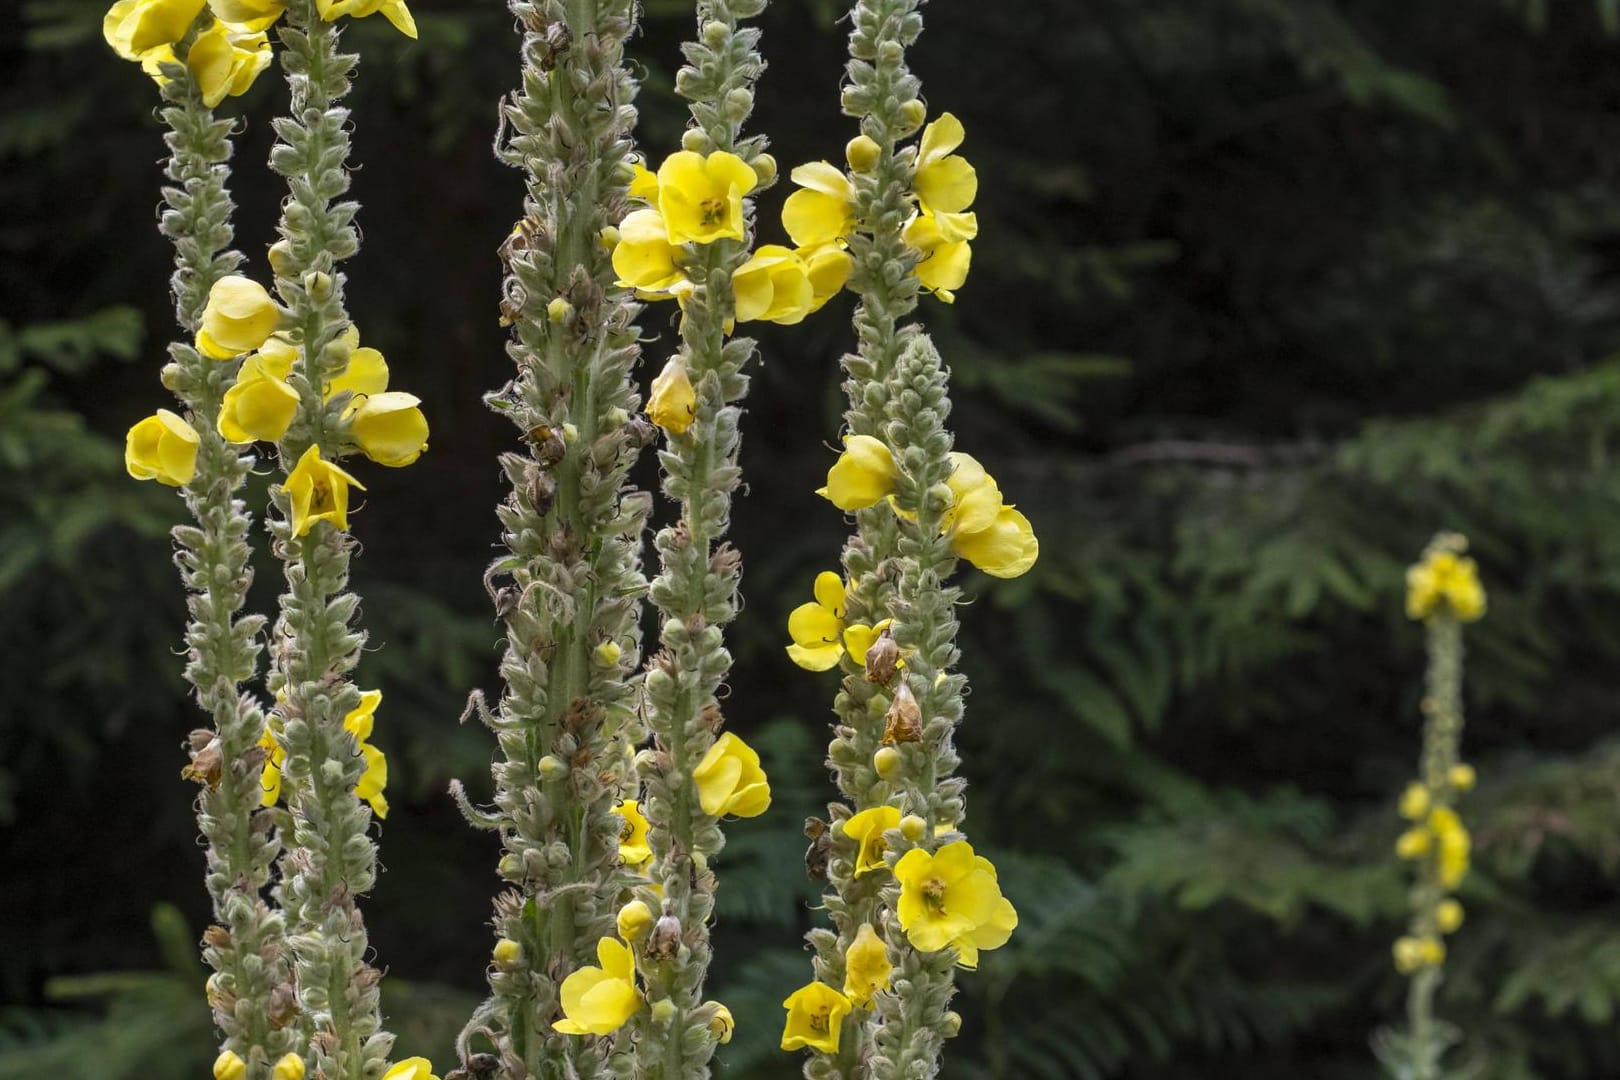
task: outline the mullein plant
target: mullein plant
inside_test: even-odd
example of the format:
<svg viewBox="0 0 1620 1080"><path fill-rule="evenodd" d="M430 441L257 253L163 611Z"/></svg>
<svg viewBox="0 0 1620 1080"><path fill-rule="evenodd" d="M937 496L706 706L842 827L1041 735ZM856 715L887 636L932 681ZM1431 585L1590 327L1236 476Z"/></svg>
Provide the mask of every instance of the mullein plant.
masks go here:
<svg viewBox="0 0 1620 1080"><path fill-rule="evenodd" d="M1434 999L1442 980L1446 948L1443 940L1462 926L1464 910L1453 895L1469 870L1471 839L1456 810L1457 798L1475 785L1475 769L1459 760L1462 729L1463 625L1483 617L1487 601L1473 559L1466 557L1467 541L1456 533L1440 533L1429 543L1419 562L1407 571L1407 617L1424 623L1428 661L1421 707L1424 723L1419 779L1407 786L1397 803L1400 816L1410 824L1396 842L1396 855L1415 864L1407 933L1394 942L1393 955L1397 970L1409 979L1406 1031L1381 1033L1376 1046L1383 1063L1401 1080L1438 1080L1444 1053L1458 1040L1460 1033L1434 1016Z"/></svg>
<svg viewBox="0 0 1620 1080"><path fill-rule="evenodd" d="M962 720L965 677L955 671L958 588L949 582L962 560L1003 579L1027 573L1039 554L1033 530L977 460L952 448L947 374L932 340L915 324L903 324L924 291L949 304L967 277L978 220L969 209L977 192L976 170L955 151L966 138L962 125L947 112L929 124L904 52L921 33L920 0L859 0L854 4L844 111L859 120L860 132L846 147L847 171L821 161L792 171L801 188L784 205L784 222L798 245L835 244L852 256L858 350L844 359L848 400L844 447L819 494L856 518L840 572L824 571L813 582L813 598L789 616L789 659L808 670L839 670L843 678L834 705L838 718L828 760L845 801L829 806L830 822L812 822L810 863L833 887L824 901L834 926L810 931L816 979L787 997L783 1050L810 1049L804 1075L816 1078L936 1076L944 1040L959 1031L960 1017L948 1009L956 967L976 968L980 952L1006 943L1018 920L989 860L975 853L963 831L965 783L955 773L954 728Z"/></svg>
<svg viewBox="0 0 1620 1080"><path fill-rule="evenodd" d="M629 754L641 731L632 677L640 658L639 617L646 586L638 561L651 498L628 487L628 470L656 432L637 412L639 398L629 377L638 355L634 293L617 281L610 254L616 226L627 212L636 86L624 62L623 44L636 28L636 5L629 0L567 5L558 0L511 0L521 36L521 86L501 108L501 159L526 173L524 214L501 249L505 272L501 319L514 330L508 349L517 375L485 401L515 424L523 449L500 457L510 489L498 511L505 551L490 567L485 582L505 626L504 691L493 709L476 693L468 709L493 731L500 748L493 808L474 808L457 785L452 789L470 823L498 831L504 847L497 871L508 887L496 900L489 997L469 1021L459 1045L463 1065L452 1077L605 1077L615 1040L602 1039L642 1007L628 948L618 933L636 941L652 918L626 922L615 915L647 859L645 844L619 834L639 819L636 799L624 799L632 771Z"/></svg>
<svg viewBox="0 0 1620 1080"><path fill-rule="evenodd" d="M199 525L178 529L182 574L192 592L188 674L215 720L215 731L194 733L188 776L204 784L199 814L209 846L209 883L221 922L204 936L210 1002L226 1038L213 1070L217 1080L300 1080L305 1074L346 1079L428 1080L432 1067L421 1057L388 1064L393 1037L382 1030L377 1004L378 971L365 963L366 938L355 900L375 880L375 846L366 833L372 812L385 817L386 758L369 740L381 694L360 691L347 680L365 636L349 626L359 599L344 591L353 541L347 536L350 489L361 485L335 462L356 451L388 467L410 464L426 448L427 426L414 396L387 392L387 364L375 350L362 349L343 309L339 262L356 251L355 203L334 201L347 189L347 111L338 106L356 59L339 51L336 18L379 12L414 37L409 10L398 0L122 0L109 11L103 31L117 53L142 64L170 102L171 179L162 228L177 241L176 305L194 344L172 346L163 378L189 412L185 418L164 410L132 427L125 448L130 474L183 487ZM231 205L223 190L229 125L209 112L227 96L242 94L272 60L267 31L283 17L281 61L292 89L293 116L279 120L271 167L289 179L290 194L270 260L278 296L237 270L241 257L229 251ZM236 496L261 440L292 466L273 490L272 548L284 561L288 586L272 636L269 715L239 685L253 677L261 616L237 617L248 585L248 518ZM278 913L261 896L279 847Z"/></svg>

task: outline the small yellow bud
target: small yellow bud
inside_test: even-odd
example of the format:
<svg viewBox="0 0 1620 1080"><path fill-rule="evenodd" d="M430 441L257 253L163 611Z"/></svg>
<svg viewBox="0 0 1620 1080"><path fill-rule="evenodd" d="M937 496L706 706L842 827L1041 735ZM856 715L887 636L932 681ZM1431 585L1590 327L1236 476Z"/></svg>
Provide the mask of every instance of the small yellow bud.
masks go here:
<svg viewBox="0 0 1620 1080"><path fill-rule="evenodd" d="M886 746L878 749L874 755L874 767L882 778L891 779L899 770L902 763L901 753L893 747Z"/></svg>
<svg viewBox="0 0 1620 1080"><path fill-rule="evenodd" d="M213 1065L213 1075L216 1080L242 1080L246 1075L246 1062L233 1051L227 1050L219 1054Z"/></svg>
<svg viewBox="0 0 1620 1080"><path fill-rule="evenodd" d="M868 136L862 134L849 141L846 147L846 159L852 171L859 173L867 173L875 168L881 157L882 150L879 144Z"/></svg>
<svg viewBox="0 0 1620 1080"><path fill-rule="evenodd" d="M667 1028L673 1021L677 1011L675 1004L667 997L654 1003L650 1010L653 1023L660 1028Z"/></svg>
<svg viewBox="0 0 1620 1080"><path fill-rule="evenodd" d="M1460 928L1464 921L1464 909L1458 901L1448 898L1437 905L1435 912L1436 924L1441 933L1448 934L1453 933Z"/></svg>
<svg viewBox="0 0 1620 1080"><path fill-rule="evenodd" d="M1407 787L1401 797L1398 808L1401 816L1407 820L1416 821L1426 817L1431 807L1431 800L1428 790L1424 785L1414 782Z"/></svg>
<svg viewBox="0 0 1620 1080"><path fill-rule="evenodd" d="M1473 766L1466 764L1453 765L1448 771L1447 776L1448 781L1452 787L1459 791L1469 791L1475 786L1476 778L1476 772Z"/></svg>
<svg viewBox="0 0 1620 1080"><path fill-rule="evenodd" d="M273 1069L272 1080L304 1080L306 1073L305 1065L302 1058L295 1053L288 1053L277 1061Z"/></svg>
<svg viewBox="0 0 1620 1080"><path fill-rule="evenodd" d="M899 826L902 835L909 841L915 843L923 837L927 830L926 822L922 817L915 815L906 815L901 820Z"/></svg>
<svg viewBox="0 0 1620 1080"><path fill-rule="evenodd" d="M1401 834L1395 846L1396 853L1401 859L1410 860L1421 858L1430 851L1432 844L1430 832L1425 829L1413 828Z"/></svg>
<svg viewBox="0 0 1620 1080"><path fill-rule="evenodd" d="M768 153L760 153L752 163L752 167L757 177L760 186L767 186L775 182L778 174L778 166L775 157Z"/></svg>
<svg viewBox="0 0 1620 1080"><path fill-rule="evenodd" d="M1394 943L1393 952L1396 967L1401 974L1410 975L1426 967L1437 966L1444 962L1445 954L1445 946L1437 940L1430 938L1417 938L1409 936L1403 936Z"/></svg>
<svg viewBox="0 0 1620 1080"><path fill-rule="evenodd" d="M620 242L620 232L618 228L610 225L603 228L599 233L599 241L603 248L610 251L614 249Z"/></svg>
<svg viewBox="0 0 1620 1080"><path fill-rule="evenodd" d="M594 651L594 656L597 663L604 668L613 668L618 664L622 655L622 650L618 643L610 640L600 643Z"/></svg>
<svg viewBox="0 0 1620 1080"><path fill-rule="evenodd" d="M561 433L564 444L569 445L577 441L578 437L578 431L577 426L566 421L561 427Z"/></svg>
<svg viewBox="0 0 1620 1080"><path fill-rule="evenodd" d="M908 134L920 128L926 118L926 107L920 99L913 99L901 105L899 112L901 121L904 126L904 134Z"/></svg>
<svg viewBox="0 0 1620 1080"><path fill-rule="evenodd" d="M560 325L565 323L574 315L574 308L567 300L559 296L552 299L547 306L547 312L548 318L551 323Z"/></svg>
<svg viewBox="0 0 1620 1080"><path fill-rule="evenodd" d="M617 915L616 928L619 935L625 942L636 942L647 936L655 921L653 912L644 901L634 900L622 906Z"/></svg>
<svg viewBox="0 0 1620 1080"><path fill-rule="evenodd" d="M293 254L291 244L284 239L271 244L267 252L267 260L274 274L279 277L290 277L293 271Z"/></svg>
<svg viewBox="0 0 1620 1080"><path fill-rule="evenodd" d="M309 271L304 275L303 284L305 290L314 301L325 302L332 295L333 281L330 275L320 271Z"/></svg>
<svg viewBox="0 0 1620 1080"><path fill-rule="evenodd" d="M497 941L492 951L492 959L495 966L505 972L515 968L521 963L523 955L522 946L516 941L506 938L502 938Z"/></svg>
<svg viewBox="0 0 1620 1080"><path fill-rule="evenodd" d="M647 403L644 410L652 422L669 433L678 435L688 431L695 417L696 394L685 366L679 356L670 359L653 383Z"/></svg>
<svg viewBox="0 0 1620 1080"><path fill-rule="evenodd" d="M943 1028L945 1038L954 1038L960 1033L963 1021L961 1015L952 1009L945 1014Z"/></svg>
<svg viewBox="0 0 1620 1080"><path fill-rule="evenodd" d="M689 128L683 133L681 141L682 149L690 152L702 154L707 153L711 141L707 133L699 128Z"/></svg>
<svg viewBox="0 0 1620 1080"><path fill-rule="evenodd" d="M544 755L538 763L538 774L543 781L552 782L561 780L567 777L570 771L568 764L561 759L553 755Z"/></svg>

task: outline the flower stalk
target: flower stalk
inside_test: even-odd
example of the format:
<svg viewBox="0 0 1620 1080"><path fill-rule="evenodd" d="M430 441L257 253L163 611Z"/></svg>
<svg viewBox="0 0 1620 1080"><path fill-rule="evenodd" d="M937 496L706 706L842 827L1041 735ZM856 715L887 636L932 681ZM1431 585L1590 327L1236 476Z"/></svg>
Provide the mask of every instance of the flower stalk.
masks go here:
<svg viewBox="0 0 1620 1080"><path fill-rule="evenodd" d="M256 674L264 616L241 614L252 579L248 535L252 521L239 495L255 458L228 443L214 428L234 367L202 357L190 344L175 343L162 377L184 408L197 436L195 474L182 490L196 525L176 527L177 563L188 592L187 661L184 672L213 728L192 733L190 775L202 784L197 817L207 845L207 883L216 922L203 936L203 956L213 971L208 983L209 1002L224 1039L220 1048L243 1059L249 1080L259 1080L300 1040L280 916L262 897L281 841L268 815L260 812L260 737L265 721L256 697L241 690ZM189 338L196 332L212 285L240 265L241 254L231 249L233 204L228 192L231 120L215 118L186 62L198 31L214 21L206 11L177 46L162 90L169 155L160 230L174 242L177 263L171 281L179 323Z"/></svg>
<svg viewBox="0 0 1620 1080"><path fill-rule="evenodd" d="M670 242L681 246L684 274L693 287L683 298L678 361L691 385L690 421L665 427L663 490L679 507L679 519L654 538L660 566L649 591L661 617L660 651L649 664L644 684L646 715L654 743L638 756L656 881L662 886L665 935L655 929L643 965L649 1006L636 1031L636 1075L653 1080L696 1080L705 1076L717 1041L730 1030L701 998L710 956L709 926L716 880L708 865L724 844L718 815L761 813L756 791L747 804L702 793L699 769L734 753L744 776L758 772L758 759L729 734L717 743L722 718L717 695L731 665L723 630L737 613L741 556L723 539L729 527L732 496L740 481L738 428L749 379L741 371L755 352L751 339L726 339L734 313L733 275L748 259L746 208L724 209L722 188L721 220L736 214L736 238L705 238L694 231L712 223L707 209L678 223L694 238L682 246L672 217ZM741 138L741 129L753 106L753 85L764 66L757 50L758 30L739 25L763 12L766 0L698 0L698 39L682 47L687 61L676 76L676 89L689 100L693 124L682 141L685 153L705 158L696 168L740 168L739 160L768 182L773 170L763 152L764 137ZM659 184L673 183L669 165L660 170Z"/></svg>
<svg viewBox="0 0 1620 1080"><path fill-rule="evenodd" d="M360 599L346 589L354 542L347 532L347 488L353 480L335 466L348 394L327 398L325 388L347 370L353 350L342 338L349 325L338 264L358 251L354 202L338 201L348 188L348 111L341 104L358 57L340 51L340 28L322 18L315 0L291 0L282 26L280 59L291 89L292 115L278 119L270 166L290 184L272 260L287 338L297 352L285 381L298 397L297 410L279 443L286 479L271 492L278 515L270 525L288 584L273 633L270 688L278 700L272 730L286 804L284 830L289 840L277 893L286 915L300 1006L309 1018L309 1072L336 1080L362 1080L382 1073L395 1038L382 1028L378 989L381 972L367 963L368 941L357 901L376 881L376 843L367 835L372 816L356 793L371 760L345 718L361 714L362 695L350 679L366 635L352 624Z"/></svg>
<svg viewBox="0 0 1620 1080"><path fill-rule="evenodd" d="M490 975L491 995L470 1020L458 1046L467 1075L605 1077L609 1041L559 1031L561 983L594 963L614 928L617 903L630 878L618 859L622 821L617 813L639 724L630 676L639 662L642 579L638 556L651 498L628 487L628 469L653 436L629 376L638 357L632 292L617 285L603 234L625 215L636 86L624 62L623 44L636 28L636 7L630 0L511 0L522 34L522 85L502 107L501 159L526 173L525 213L501 251L506 270L502 315L515 331L508 348L517 376L485 401L513 422L526 446L500 458L511 488L498 510L506 551L489 568L485 583L505 624L504 692L493 710L476 694L470 707L495 734L504 759L494 766L495 806L487 811L471 807L457 784L453 790L470 822L499 832L504 848L498 871L512 889L495 900L496 961ZM485 1060L496 1066L494 1074L477 1071Z"/></svg>

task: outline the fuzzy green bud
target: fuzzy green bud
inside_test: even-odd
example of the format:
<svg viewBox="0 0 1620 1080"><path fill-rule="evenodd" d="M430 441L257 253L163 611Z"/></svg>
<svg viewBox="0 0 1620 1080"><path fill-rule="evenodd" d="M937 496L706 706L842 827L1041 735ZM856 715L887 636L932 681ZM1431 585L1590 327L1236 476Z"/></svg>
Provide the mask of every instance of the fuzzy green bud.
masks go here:
<svg viewBox="0 0 1620 1080"><path fill-rule="evenodd" d="M899 111L901 122L905 125L903 134L908 135L921 127L926 118L926 107L920 99L913 99L902 104Z"/></svg>
<svg viewBox="0 0 1620 1080"><path fill-rule="evenodd" d="M676 1004L667 998L663 998L651 1005L650 1015L654 1025L661 1028L668 1028L673 1021L677 1012Z"/></svg>
<svg viewBox="0 0 1620 1080"><path fill-rule="evenodd" d="M902 834L909 842L916 843L924 836L927 830L926 822L922 817L912 814L902 818L899 827Z"/></svg>
<svg viewBox="0 0 1620 1080"><path fill-rule="evenodd" d="M304 275L303 282L304 288L312 300L321 304L330 298L333 286L332 278L326 273L319 271L310 271Z"/></svg>
<svg viewBox="0 0 1620 1080"><path fill-rule="evenodd" d="M886 779L892 779L899 770L902 763L902 758L900 753L896 748L889 746L879 748L874 755L873 761L874 767L880 776Z"/></svg>
<svg viewBox="0 0 1620 1080"><path fill-rule="evenodd" d="M284 239L269 246L267 253L267 260L274 274L280 277L290 277L293 269L292 259L293 255L291 244Z"/></svg>
<svg viewBox="0 0 1620 1080"><path fill-rule="evenodd" d="M688 128L683 134L681 142L683 149L691 152L703 154L707 153L711 140L706 132L698 128Z"/></svg>
<svg viewBox="0 0 1620 1080"><path fill-rule="evenodd" d="M753 162L752 166L761 187L767 186L775 182L778 174L778 166L775 157L768 153L760 153Z"/></svg>
<svg viewBox="0 0 1620 1080"><path fill-rule="evenodd" d="M538 774L543 781L550 782L555 782L566 778L570 770L566 762L553 755L546 755L538 762Z"/></svg>

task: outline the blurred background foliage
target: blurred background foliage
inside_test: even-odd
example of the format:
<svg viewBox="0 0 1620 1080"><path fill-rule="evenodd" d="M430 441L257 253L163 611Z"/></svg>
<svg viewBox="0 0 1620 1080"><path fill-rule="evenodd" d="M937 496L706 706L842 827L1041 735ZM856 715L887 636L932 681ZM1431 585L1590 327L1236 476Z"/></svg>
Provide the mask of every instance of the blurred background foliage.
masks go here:
<svg viewBox="0 0 1620 1080"><path fill-rule="evenodd" d="M1014 0L932 7L916 61L934 108L962 117L981 182L975 271L957 306L923 309L954 369L959 445L982 458L1037 525L1044 558L1017 583L970 578L963 662L975 690L962 738L974 839L994 855L1024 920L1017 936L961 984L965 1026L944 1073L954 1078L1372 1078L1368 1033L1399 1015L1403 990L1387 955L1405 909L1392 799L1415 767L1422 634L1401 617L1402 570L1438 527L1470 535L1491 595L1491 615L1471 632L1466 749L1482 780L1463 808L1478 843L1441 1009L1466 1032L1455 1074L1485 1080L1620 1076L1620 738L1620 39L1620 0L1400 3L1389 0ZM203 1075L213 1050L194 945L207 917L180 741L197 720L177 672L183 609L165 531L181 511L173 493L123 477L118 443L130 422L168 400L155 378L174 323L165 292L170 253L153 226L162 150L150 84L99 41L102 0L22 0L0 52L0 688L0 1077L174 1078ZM365 59L353 98L365 249L349 268L357 322L431 411L434 451L411 471L370 473L357 578L373 640L360 676L387 693L378 740L394 759L382 878L366 907L401 1044L448 1063L448 1040L481 991L495 848L462 826L443 791L452 776L487 791L488 739L455 723L468 689L494 687L495 625L478 577L496 535L497 454L512 435L478 400L505 379L495 251L519 211L520 179L491 160L494 102L516 81L515 36L500 2L417 0L419 43L367 22L349 31ZM847 297L801 328L766 328L749 413L736 537L749 566L728 714L765 754L778 801L771 815L733 826L721 870L716 991L739 1018L718 1075L764 1080L797 1072L777 1042L781 998L809 972L799 935L815 920L798 825L831 791L821 764L833 684L785 659L783 618L836 553L844 526L814 494L840 414L836 356L849 345ZM838 155L851 130L836 108L844 41L834 0L777 0L763 24L769 62L756 117L783 165ZM280 195L263 165L285 89L267 78L245 99L236 175L240 246L260 262ZM668 90L689 5L646 0L642 142L654 157L675 146L684 116ZM673 338L655 309L646 360L655 371ZM780 190L761 200L764 239L776 240Z"/></svg>

